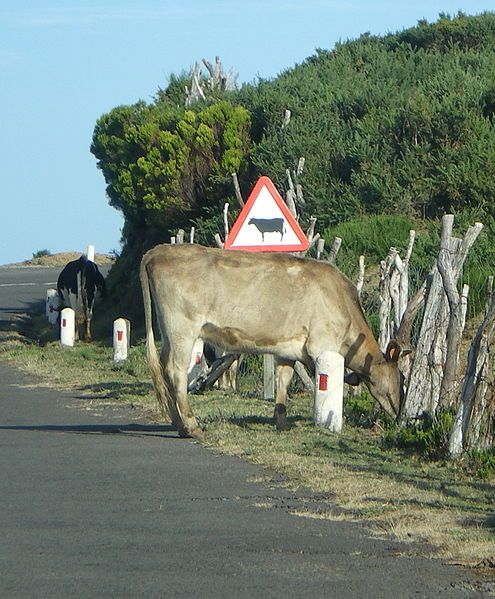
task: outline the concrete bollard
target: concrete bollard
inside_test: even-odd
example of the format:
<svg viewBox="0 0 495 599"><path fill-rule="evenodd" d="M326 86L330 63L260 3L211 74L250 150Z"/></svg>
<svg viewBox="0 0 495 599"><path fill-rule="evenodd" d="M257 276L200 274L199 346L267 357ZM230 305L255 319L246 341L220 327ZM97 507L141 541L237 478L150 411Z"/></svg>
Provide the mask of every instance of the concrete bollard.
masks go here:
<svg viewBox="0 0 495 599"><path fill-rule="evenodd" d="M339 353L331 351L324 351L317 359L315 364L316 374L316 379L313 409L314 422L318 425L327 428L331 431L338 433L342 431L343 415L344 362L344 358Z"/></svg>
<svg viewBox="0 0 495 599"><path fill-rule="evenodd" d="M88 244L86 253L87 259L93 262L95 261L95 249L94 245L90 244Z"/></svg>
<svg viewBox="0 0 495 599"><path fill-rule="evenodd" d="M62 346L66 346L70 347L74 346L75 328L75 311L71 308L65 308L61 311L60 326L60 341Z"/></svg>
<svg viewBox="0 0 495 599"><path fill-rule="evenodd" d="M188 385L190 385L196 381L199 377L206 373L208 369L203 353L204 348L204 344L202 339L198 338L195 342L193 348L190 362L188 372Z"/></svg>
<svg viewBox="0 0 495 599"><path fill-rule="evenodd" d="M56 289L47 289L46 298L46 315L47 319L50 324L56 324L58 319L59 311L60 299L58 293Z"/></svg>
<svg viewBox="0 0 495 599"><path fill-rule="evenodd" d="M123 318L119 318L114 321L113 326L113 362L117 363L127 359L130 345L130 320Z"/></svg>

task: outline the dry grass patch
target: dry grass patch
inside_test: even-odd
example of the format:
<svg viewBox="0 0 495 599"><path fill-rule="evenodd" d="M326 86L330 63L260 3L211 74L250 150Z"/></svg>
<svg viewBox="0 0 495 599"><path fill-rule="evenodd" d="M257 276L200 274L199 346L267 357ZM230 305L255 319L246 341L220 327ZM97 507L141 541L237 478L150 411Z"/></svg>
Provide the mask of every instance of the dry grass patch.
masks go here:
<svg viewBox="0 0 495 599"><path fill-rule="evenodd" d="M304 509L293 511L296 516L366 521L373 534L415 543L427 553L429 545L434 545L436 553L451 561L473 564L481 562L491 563L495 555L495 487L492 480L477 481L457 463L431 461L385 446L380 432L346 425L341 435L331 434L312 425L311 398L300 394L289 403L290 430L279 433L275 431L272 421L273 403L216 391L190 398L195 412L207 431L205 445L215 451L239 456L283 476L286 487L310 489L318 495L318 510ZM95 343L90 345L81 343L71 349L62 349L57 342L41 347L13 339L0 344L0 359L8 359L21 368L42 377L48 386L75 389L86 398L86 407L93 409L116 402L134 405L154 418L158 418L142 344L132 348L129 359L124 365L117 367L112 364L110 347ZM263 509L272 509L269 504L263 504ZM275 484L268 475L269 484Z"/></svg>
<svg viewBox="0 0 495 599"><path fill-rule="evenodd" d="M63 267L69 262L78 259L84 252L67 251L53 254L49 253L44 255L40 255L21 262L10 264L7 266L44 267ZM111 255L97 253L95 256L95 262L98 266L109 265L115 261L115 257Z"/></svg>

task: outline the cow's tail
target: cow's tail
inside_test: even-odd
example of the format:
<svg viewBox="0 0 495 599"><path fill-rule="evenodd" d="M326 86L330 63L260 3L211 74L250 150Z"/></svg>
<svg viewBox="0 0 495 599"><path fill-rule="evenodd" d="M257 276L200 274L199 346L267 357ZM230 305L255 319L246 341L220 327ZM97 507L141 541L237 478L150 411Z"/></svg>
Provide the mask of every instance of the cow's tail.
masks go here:
<svg viewBox="0 0 495 599"><path fill-rule="evenodd" d="M152 304L149 280L147 269L147 260L145 255L141 263L140 275L143 297L145 319L146 335L146 343L147 359L152 381L156 394L160 410L164 418L171 415L170 404L170 395L166 385L162 366L156 346L153 329L152 314Z"/></svg>

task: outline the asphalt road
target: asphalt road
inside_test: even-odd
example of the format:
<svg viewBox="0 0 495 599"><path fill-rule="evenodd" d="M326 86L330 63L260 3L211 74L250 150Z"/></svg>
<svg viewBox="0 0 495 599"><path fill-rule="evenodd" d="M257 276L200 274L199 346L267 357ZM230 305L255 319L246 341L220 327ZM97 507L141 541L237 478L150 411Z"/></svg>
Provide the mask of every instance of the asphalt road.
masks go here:
<svg viewBox="0 0 495 599"><path fill-rule="evenodd" d="M321 498L309 492L292 493L280 486L276 476L264 483L254 482L271 474L238 459L214 454L193 441L180 439L167 425L151 425L125 409L114 409L99 417L84 409L83 398L36 386L36 381L0 362L0 598L132 597L215 598L291 597L368 598L481 598L490 596L490 583L468 570L445 565L441 561L411 556L408 545L370 538L361 524L296 517L290 511L317 509ZM53 280L53 271L45 269L14 271L0 268L0 313L6 327L11 314L44 300L46 289Z"/></svg>

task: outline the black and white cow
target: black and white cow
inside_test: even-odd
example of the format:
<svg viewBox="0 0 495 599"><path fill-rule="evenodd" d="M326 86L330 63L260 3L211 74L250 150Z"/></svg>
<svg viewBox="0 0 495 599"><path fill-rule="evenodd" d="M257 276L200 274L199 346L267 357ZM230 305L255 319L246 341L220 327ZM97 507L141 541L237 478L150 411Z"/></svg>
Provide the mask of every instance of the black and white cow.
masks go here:
<svg viewBox="0 0 495 599"><path fill-rule="evenodd" d="M73 308L76 314L76 338L79 338L79 325L83 326L84 336L86 340L91 340L91 321L97 290L103 298L106 292L105 280L95 263L89 260L86 256L82 255L79 259L69 262L63 269L58 277L57 286L58 293L61 301L61 307L69 307Z"/></svg>

